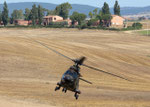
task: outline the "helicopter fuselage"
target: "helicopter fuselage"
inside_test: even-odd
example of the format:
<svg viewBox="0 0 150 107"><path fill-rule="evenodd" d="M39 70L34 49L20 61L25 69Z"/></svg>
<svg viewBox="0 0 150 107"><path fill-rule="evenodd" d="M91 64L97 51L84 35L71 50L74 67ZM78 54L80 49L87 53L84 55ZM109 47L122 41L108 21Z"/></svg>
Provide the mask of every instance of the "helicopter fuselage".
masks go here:
<svg viewBox="0 0 150 107"><path fill-rule="evenodd" d="M61 79L61 83L60 81L61 87L63 87L68 90L73 91L75 92L78 87L79 81L79 76L77 72L71 69L70 69L66 71L63 75Z"/></svg>
<svg viewBox="0 0 150 107"><path fill-rule="evenodd" d="M63 75L60 82L57 83L58 86L55 88L55 91L59 90L62 86L63 90L62 91L66 93L67 91L68 90L76 93L75 94L74 96L75 96L77 100L78 98L78 94L82 94L81 93L79 89L79 80L81 76L80 73L80 67L78 65L74 65L70 67Z"/></svg>

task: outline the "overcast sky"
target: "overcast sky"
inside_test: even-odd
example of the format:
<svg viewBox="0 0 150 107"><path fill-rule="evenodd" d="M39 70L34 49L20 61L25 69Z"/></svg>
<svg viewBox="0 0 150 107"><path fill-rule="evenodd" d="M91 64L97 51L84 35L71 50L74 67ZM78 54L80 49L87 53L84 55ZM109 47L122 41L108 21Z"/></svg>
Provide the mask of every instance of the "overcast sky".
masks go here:
<svg viewBox="0 0 150 107"><path fill-rule="evenodd" d="M115 2L115 0L1 0L0 1L1 4L5 1L8 3L21 2L42 2L51 3L58 4L66 2L68 2L72 4L84 4L94 6L101 7L105 1L106 2L108 3L110 7L114 7L113 6ZM130 6L139 7L150 6L150 0L118 0L121 7Z"/></svg>

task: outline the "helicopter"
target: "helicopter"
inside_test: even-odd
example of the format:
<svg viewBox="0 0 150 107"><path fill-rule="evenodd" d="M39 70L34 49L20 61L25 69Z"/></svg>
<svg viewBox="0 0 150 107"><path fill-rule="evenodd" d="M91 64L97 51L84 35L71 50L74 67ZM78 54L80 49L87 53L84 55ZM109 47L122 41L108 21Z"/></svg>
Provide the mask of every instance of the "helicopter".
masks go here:
<svg viewBox="0 0 150 107"><path fill-rule="evenodd" d="M82 57L80 58L75 60L71 59L74 63L74 65L69 68L63 75L60 82L58 82L56 87L55 90L56 91L60 89L62 86L62 89L63 87L62 92L65 92L66 94L67 90L73 91L71 92L75 92L74 96L77 100L79 96L80 93L81 95L81 91L79 89L79 80L81 80L90 84L92 84L92 82L86 80L82 78L81 79L82 75L80 73L80 66L84 66L94 70L102 72L116 77L129 81L129 80L123 77L107 72L94 67L83 64L84 60L85 62L86 57ZM68 59L70 59L69 57Z"/></svg>
<svg viewBox="0 0 150 107"><path fill-rule="evenodd" d="M81 78L82 76L80 73L80 69L79 65L82 65L83 61L87 58L84 57L79 58L81 59L74 60L75 64L68 69L63 75L60 82L57 83L58 86L56 86L55 91L59 90L62 86L63 87L62 91L66 93L68 89L69 90L75 92L74 96L75 96L76 99L78 99L79 95L77 94L81 94L81 91L79 89L79 80L81 80L90 84L92 84L92 83L86 80Z"/></svg>
<svg viewBox="0 0 150 107"><path fill-rule="evenodd" d="M117 77L121 79L127 80L127 81L131 82L131 81L121 76L119 76L115 74L101 70L101 69L94 67L84 64L82 63L85 61L86 57L82 57L78 59L73 59L49 47L45 44L39 41L35 40L31 38L33 41L41 45L57 54L66 58L74 62L74 65L69 68L62 76L60 82L58 82L56 88L54 89L55 91L60 90L61 86L63 88L62 91L63 92L65 92L66 94L67 90L74 92L75 92L74 96L76 99L77 100L79 96L80 93L81 95L81 91L79 89L79 80L81 80L87 83L92 84L92 82L86 80L82 78L81 79L82 75L80 73L80 66L83 66L93 70L101 72L112 76ZM28 37L30 38L29 35Z"/></svg>

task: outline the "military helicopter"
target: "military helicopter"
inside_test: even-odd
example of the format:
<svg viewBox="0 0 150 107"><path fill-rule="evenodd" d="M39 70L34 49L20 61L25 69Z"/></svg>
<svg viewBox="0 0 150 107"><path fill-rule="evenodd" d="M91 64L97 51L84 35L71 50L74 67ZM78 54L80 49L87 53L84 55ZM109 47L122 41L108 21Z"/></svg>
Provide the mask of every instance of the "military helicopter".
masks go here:
<svg viewBox="0 0 150 107"><path fill-rule="evenodd" d="M43 43L40 42L36 40L32 39L35 42L41 45L54 52L57 54L58 54L74 62L74 65L72 66L63 74L61 79L60 82L58 82L56 87L55 90L56 91L60 89L62 86L62 89L63 87L62 92L65 92L66 94L67 90L74 92L75 92L74 96L77 100L79 96L80 93L81 95L81 91L79 89L79 80L81 80L90 84L92 84L92 82L86 80L82 78L81 79L82 75L80 73L80 66L83 66L88 68L91 69L107 74L113 76L118 77L118 78L126 80L131 82L131 81L123 77L116 75L112 73L107 72L97 68L84 64L82 63L85 61L86 57L82 57L78 59L71 59L70 57L66 56L59 52L49 47Z"/></svg>
<svg viewBox="0 0 150 107"><path fill-rule="evenodd" d="M67 90L73 91L71 92L75 92L74 96L77 100L79 96L80 93L81 95L81 91L79 89L79 80L81 80L90 84L92 84L92 82L86 80L82 78L81 79L82 75L80 73L80 67L81 65L97 71L105 73L119 78L129 81L129 80L123 77L107 72L94 67L83 64L84 60L85 62L86 57L82 57L78 59L74 60L67 57L69 59L73 61L74 63L74 65L69 68L63 75L60 82L58 82L56 87L55 90L56 91L60 89L62 86L62 89L63 87L62 92L65 92L66 94Z"/></svg>

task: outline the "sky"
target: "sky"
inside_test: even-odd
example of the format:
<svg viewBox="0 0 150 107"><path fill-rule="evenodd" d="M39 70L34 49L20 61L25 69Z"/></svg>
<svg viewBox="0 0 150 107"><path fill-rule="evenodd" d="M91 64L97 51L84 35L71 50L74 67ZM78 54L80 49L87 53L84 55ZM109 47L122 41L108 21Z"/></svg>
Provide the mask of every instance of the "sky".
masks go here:
<svg viewBox="0 0 150 107"><path fill-rule="evenodd" d="M8 3L24 2L43 2L56 4L60 4L65 2L69 2L71 4L82 4L94 6L98 7L102 7L104 2L107 2L111 8L112 6L113 8L115 1L116 0L0 0L0 4L1 4L5 1ZM121 7L128 7L130 6L135 7L139 7L150 6L150 0L118 0L119 3Z"/></svg>

